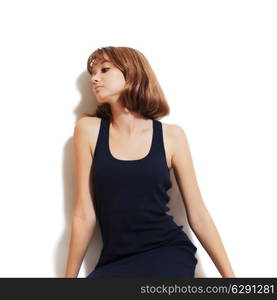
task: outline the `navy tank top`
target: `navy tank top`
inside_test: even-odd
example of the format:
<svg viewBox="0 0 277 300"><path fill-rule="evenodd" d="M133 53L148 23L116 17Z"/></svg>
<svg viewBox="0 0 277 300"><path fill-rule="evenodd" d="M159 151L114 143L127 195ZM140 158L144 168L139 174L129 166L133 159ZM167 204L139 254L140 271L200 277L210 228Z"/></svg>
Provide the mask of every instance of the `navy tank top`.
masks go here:
<svg viewBox="0 0 277 300"><path fill-rule="evenodd" d="M115 158L110 151L109 140L110 119L101 118L101 122L93 158L92 167L92 179L94 205L102 236L103 246L99 260L95 268L143 252L156 248L181 243L185 241L191 243L186 233L182 230L183 226L178 226L171 215L167 214L169 210L167 204L170 198L167 192L172 185L170 177L170 171L167 165L163 136L162 125L160 121L152 119L152 141L150 150L146 156L140 159L134 160L123 160Z"/></svg>

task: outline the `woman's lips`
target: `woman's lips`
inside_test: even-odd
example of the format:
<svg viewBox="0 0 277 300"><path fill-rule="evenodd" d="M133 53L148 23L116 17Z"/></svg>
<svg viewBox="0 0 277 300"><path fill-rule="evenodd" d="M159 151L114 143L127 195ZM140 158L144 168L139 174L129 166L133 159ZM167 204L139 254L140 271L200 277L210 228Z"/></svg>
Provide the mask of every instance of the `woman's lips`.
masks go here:
<svg viewBox="0 0 277 300"><path fill-rule="evenodd" d="M102 88L102 86L97 86L96 88L95 86L95 91L96 91L100 88Z"/></svg>

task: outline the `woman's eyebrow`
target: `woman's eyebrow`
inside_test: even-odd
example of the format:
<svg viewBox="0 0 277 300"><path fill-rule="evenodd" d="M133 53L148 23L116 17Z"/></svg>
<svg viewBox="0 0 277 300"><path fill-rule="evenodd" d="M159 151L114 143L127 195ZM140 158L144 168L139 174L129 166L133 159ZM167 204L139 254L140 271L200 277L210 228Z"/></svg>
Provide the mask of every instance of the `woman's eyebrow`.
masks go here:
<svg viewBox="0 0 277 300"><path fill-rule="evenodd" d="M104 64L106 62L110 63L112 62L108 60L104 60L99 63L100 64L94 65L91 63L92 67L92 70L95 66Z"/></svg>

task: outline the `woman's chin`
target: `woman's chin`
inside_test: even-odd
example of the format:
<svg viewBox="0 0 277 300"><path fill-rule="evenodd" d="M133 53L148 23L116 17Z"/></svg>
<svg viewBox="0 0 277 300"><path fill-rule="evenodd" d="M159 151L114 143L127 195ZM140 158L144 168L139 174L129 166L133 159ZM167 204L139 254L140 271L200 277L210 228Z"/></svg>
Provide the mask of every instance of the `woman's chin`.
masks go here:
<svg viewBox="0 0 277 300"><path fill-rule="evenodd" d="M101 104L105 103L109 103L110 102L105 99L101 98L96 98L97 102Z"/></svg>

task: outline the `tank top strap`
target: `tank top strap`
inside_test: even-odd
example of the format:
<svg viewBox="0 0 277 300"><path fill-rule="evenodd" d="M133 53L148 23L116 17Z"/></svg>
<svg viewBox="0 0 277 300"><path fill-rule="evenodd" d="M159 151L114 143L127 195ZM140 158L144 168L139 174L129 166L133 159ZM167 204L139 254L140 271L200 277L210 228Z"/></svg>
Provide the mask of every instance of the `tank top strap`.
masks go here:
<svg viewBox="0 0 277 300"><path fill-rule="evenodd" d="M154 142L155 140L153 147L153 151L155 155L160 157L163 159L165 159L166 165L167 166L165 149L164 144L163 133L163 129L161 121L157 120L154 119L154 129L155 137Z"/></svg>
<svg viewBox="0 0 277 300"><path fill-rule="evenodd" d="M107 137L108 130L108 126L107 128L108 123L108 119L102 117L100 122L100 126L97 140L94 153L94 156L101 156L106 155L107 151L107 141L108 135Z"/></svg>

